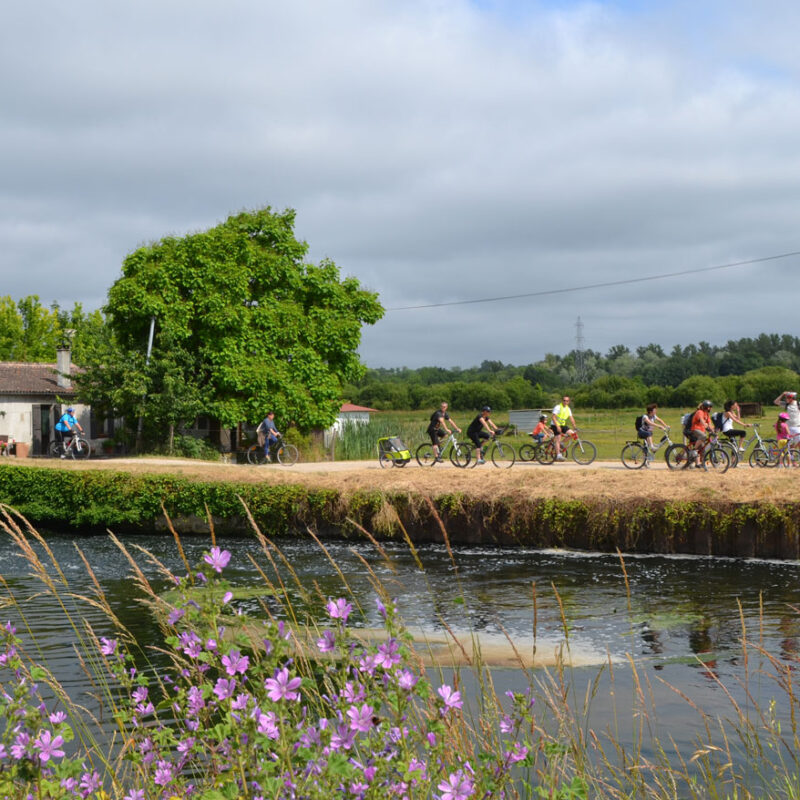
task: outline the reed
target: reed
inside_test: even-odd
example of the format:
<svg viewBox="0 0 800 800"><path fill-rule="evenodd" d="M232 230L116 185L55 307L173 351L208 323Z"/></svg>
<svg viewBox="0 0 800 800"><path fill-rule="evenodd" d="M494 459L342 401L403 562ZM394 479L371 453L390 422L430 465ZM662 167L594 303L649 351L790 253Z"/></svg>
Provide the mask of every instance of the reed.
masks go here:
<svg viewBox="0 0 800 800"><path fill-rule="evenodd" d="M92 595L77 596L40 535L20 517L5 509L0 526L61 610L93 695L94 708L67 694L37 648L35 621L26 618L25 602L4 583L4 605L27 631L24 638L6 624L0 645L0 798L112 798L116 800L263 798L529 798L670 798L799 798L797 663L787 663L765 650L759 630L749 631L741 614L742 705L718 678L718 687L731 701L726 719L713 718L685 695L686 712L701 722L692 752L680 752L660 732L652 675L630 655L625 665L608 661L580 691L580 679L569 665L570 626L562 604L563 652L553 668L530 670L511 637L508 644L518 657L518 690L499 696L476 634L465 641L439 620L466 666L452 670L427 666L423 645L414 645L388 589L364 560L384 629L381 637L364 637L357 628L362 612L341 571L342 596L328 597L300 580L277 544L254 526L265 559L256 565L269 597L258 615L243 615L224 576L232 557L214 538L199 564L189 564L176 536L185 571L176 575L146 552L128 548L111 535L126 557L142 603L161 631L159 643L143 649L122 625L96 579ZM590 726L591 709L605 680L616 697L615 673L628 669L634 689L629 699L618 696L611 720L601 731ZM80 609L102 610L114 636L99 636ZM154 567L173 589L165 595L145 575ZM338 568L321 541L317 542L333 573ZM448 548L455 580L459 581L457 556ZM536 586L531 606L536 641ZM759 707L765 684L772 700ZM380 558L389 558L374 539ZM477 687L468 699L466 686Z"/></svg>

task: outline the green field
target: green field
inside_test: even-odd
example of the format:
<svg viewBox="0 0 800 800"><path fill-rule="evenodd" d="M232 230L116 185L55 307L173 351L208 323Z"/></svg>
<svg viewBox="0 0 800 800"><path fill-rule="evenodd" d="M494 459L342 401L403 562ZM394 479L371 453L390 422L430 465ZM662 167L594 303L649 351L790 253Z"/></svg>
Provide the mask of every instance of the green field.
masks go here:
<svg viewBox="0 0 800 800"><path fill-rule="evenodd" d="M374 413L368 425L348 426L336 444L336 460L365 459L376 457L376 441L380 436L399 435L413 452L418 445L428 439L425 432L432 409L423 411L388 411ZM599 460L615 460L619 458L621 449L627 441L636 439L634 420L645 409L585 410L574 408L574 415L582 437L591 441L597 446ZM680 417L690 409L667 408L658 410L658 414L672 429L671 434L673 441L680 441ZM760 422L762 436L770 436L778 410L774 414L766 406L767 416L746 418L746 423ZM464 432L476 412L453 412L452 417ZM526 431L520 431L518 437L508 433L504 439L516 445L529 441ZM492 416L493 421L501 428L508 423L508 412L502 412ZM656 443L661 436L658 431L654 438Z"/></svg>

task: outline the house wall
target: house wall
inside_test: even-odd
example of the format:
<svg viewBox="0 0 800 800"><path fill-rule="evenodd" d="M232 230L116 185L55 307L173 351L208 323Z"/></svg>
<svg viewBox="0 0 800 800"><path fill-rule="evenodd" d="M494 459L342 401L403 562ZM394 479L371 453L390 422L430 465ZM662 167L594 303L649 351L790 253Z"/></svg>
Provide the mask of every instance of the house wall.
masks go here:
<svg viewBox="0 0 800 800"><path fill-rule="evenodd" d="M0 416L0 434L8 435L10 439L31 444L33 436L32 411L34 405L55 405L54 401L45 397L37 396L4 396L0 395L0 411L5 412L5 416ZM90 419L90 411L88 406L77 404L73 405L75 412L75 417L88 434Z"/></svg>

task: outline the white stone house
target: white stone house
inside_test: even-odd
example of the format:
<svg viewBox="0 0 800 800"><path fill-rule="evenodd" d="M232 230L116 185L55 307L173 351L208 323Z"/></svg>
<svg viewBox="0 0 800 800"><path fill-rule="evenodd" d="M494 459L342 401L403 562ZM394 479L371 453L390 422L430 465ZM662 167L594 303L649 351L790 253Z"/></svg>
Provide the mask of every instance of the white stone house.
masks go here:
<svg viewBox="0 0 800 800"><path fill-rule="evenodd" d="M67 407L72 406L75 410L75 416L84 429L87 438L96 437L90 407L76 402L76 395L70 376L75 374L78 369L71 364L70 350L63 349L58 351L56 363L0 362L0 434L5 440L27 444L32 455L46 454L49 444L54 438L54 426L60 416ZM97 445L98 441L93 441L93 448Z"/></svg>

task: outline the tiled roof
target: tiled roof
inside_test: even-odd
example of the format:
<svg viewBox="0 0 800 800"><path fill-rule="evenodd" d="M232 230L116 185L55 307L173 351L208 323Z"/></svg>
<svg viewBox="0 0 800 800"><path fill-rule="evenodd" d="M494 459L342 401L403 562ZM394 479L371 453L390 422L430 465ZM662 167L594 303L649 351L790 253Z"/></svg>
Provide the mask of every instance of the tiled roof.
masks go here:
<svg viewBox="0 0 800 800"><path fill-rule="evenodd" d="M57 381L58 377L56 368L53 363L38 363L0 362L0 397L4 395L39 395L72 397L76 393L74 388L59 387ZM75 375L79 370L73 365L70 372Z"/></svg>
<svg viewBox="0 0 800 800"><path fill-rule="evenodd" d="M375 412L378 410L375 409L352 404L350 403L343 403L340 409L340 412Z"/></svg>

